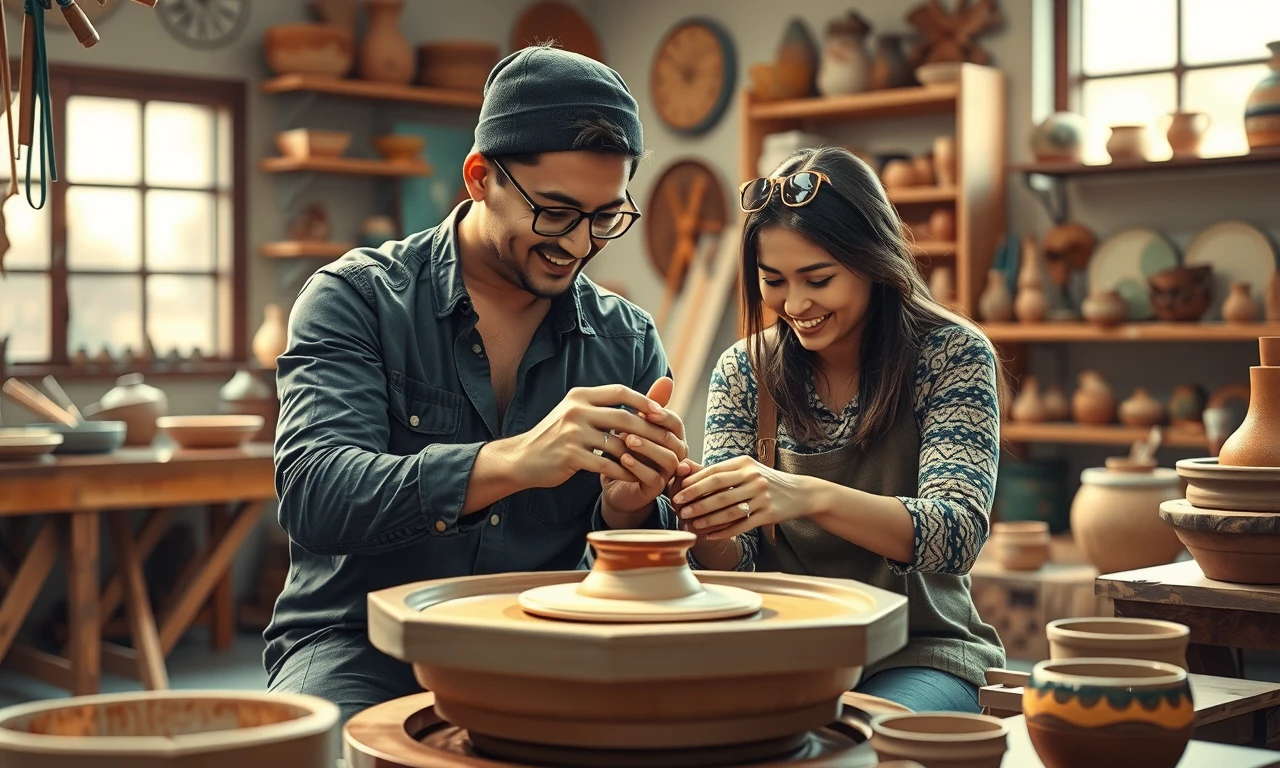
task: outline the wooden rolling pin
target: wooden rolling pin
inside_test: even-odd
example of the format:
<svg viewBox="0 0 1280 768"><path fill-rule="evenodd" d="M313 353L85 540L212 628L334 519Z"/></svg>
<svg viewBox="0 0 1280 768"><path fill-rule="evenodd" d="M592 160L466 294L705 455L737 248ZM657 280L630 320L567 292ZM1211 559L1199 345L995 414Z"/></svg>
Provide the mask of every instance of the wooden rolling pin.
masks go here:
<svg viewBox="0 0 1280 768"><path fill-rule="evenodd" d="M58 423L71 427L77 426L77 421L71 415L51 401L41 392L15 378L10 378L3 384L3 392L25 407L35 413Z"/></svg>

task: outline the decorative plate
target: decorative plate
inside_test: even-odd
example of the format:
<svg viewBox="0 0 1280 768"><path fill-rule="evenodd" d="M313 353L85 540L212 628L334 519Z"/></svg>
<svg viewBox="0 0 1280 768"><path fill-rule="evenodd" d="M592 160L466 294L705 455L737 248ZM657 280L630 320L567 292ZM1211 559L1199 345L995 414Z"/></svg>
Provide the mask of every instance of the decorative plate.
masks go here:
<svg viewBox="0 0 1280 768"><path fill-rule="evenodd" d="M1251 285L1254 299L1260 307L1263 302L1263 294L1270 279L1277 269L1275 249L1267 234L1253 225L1239 221L1224 221L1212 225L1199 232L1187 248L1184 260L1185 266L1210 265L1213 269L1213 285L1209 311L1204 315L1207 320L1222 320L1222 306L1233 282L1246 282Z"/></svg>
<svg viewBox="0 0 1280 768"><path fill-rule="evenodd" d="M1153 317L1147 281L1152 274L1178 266L1178 259L1175 247L1165 236L1151 229L1135 227L1121 230L1111 235L1100 243L1090 259L1088 267L1088 286L1090 293L1116 289L1128 305L1128 320L1146 320Z"/></svg>

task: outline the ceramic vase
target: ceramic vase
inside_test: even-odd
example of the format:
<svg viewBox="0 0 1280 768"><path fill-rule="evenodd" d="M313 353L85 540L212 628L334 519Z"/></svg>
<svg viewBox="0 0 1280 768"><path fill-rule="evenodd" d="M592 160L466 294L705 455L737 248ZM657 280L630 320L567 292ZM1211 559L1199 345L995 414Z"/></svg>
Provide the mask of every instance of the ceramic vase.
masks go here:
<svg viewBox="0 0 1280 768"><path fill-rule="evenodd" d="M1054 381L1046 391L1042 400L1045 412L1046 421L1060 422L1070 420L1070 404L1060 383Z"/></svg>
<svg viewBox="0 0 1280 768"><path fill-rule="evenodd" d="M403 84L408 84L413 81L415 72L415 54L412 45L398 27L399 16L403 5L402 0L366 0L365 6L369 16L368 28L362 41L357 65L360 78L365 80Z"/></svg>
<svg viewBox="0 0 1280 768"><path fill-rule="evenodd" d="M1280 337L1263 337L1259 339L1261 365L1250 367L1250 393L1248 410L1242 423L1225 441L1218 455L1220 464L1237 466L1280 467Z"/></svg>
<svg viewBox="0 0 1280 768"><path fill-rule="evenodd" d="M1050 115L1034 127L1030 138L1031 150L1038 161L1045 162L1077 163L1081 161L1084 139L1087 132L1087 124L1081 115L1069 112L1057 112Z"/></svg>
<svg viewBox="0 0 1280 768"><path fill-rule="evenodd" d="M1047 420L1040 392L1039 383L1035 375L1027 375L1020 391L1012 404L1011 415L1015 422L1026 423L1037 423Z"/></svg>
<svg viewBox="0 0 1280 768"><path fill-rule="evenodd" d="M1169 124L1164 133L1173 157L1198 156L1201 142L1211 123L1211 119L1207 113L1199 112L1174 112L1169 115Z"/></svg>
<svg viewBox="0 0 1280 768"><path fill-rule="evenodd" d="M1271 54L1268 64L1271 71L1253 88L1246 102L1244 121L1247 139L1250 149L1280 146L1280 39L1267 44Z"/></svg>
<svg viewBox="0 0 1280 768"><path fill-rule="evenodd" d="M1120 324L1127 319L1127 305L1117 290L1091 292L1081 303L1081 312L1084 318L1090 322L1101 327L1112 327Z"/></svg>
<svg viewBox="0 0 1280 768"><path fill-rule="evenodd" d="M1103 574L1171 563L1183 549L1175 530L1159 519L1160 502L1184 497L1177 471L1168 467L1112 469L1102 466L1083 469L1080 488L1073 498L1070 515L1073 537L1087 559Z"/></svg>
<svg viewBox="0 0 1280 768"><path fill-rule="evenodd" d="M1018 291L1014 306L1014 314L1020 322L1027 323L1043 322L1047 315L1048 307L1043 285L1040 256L1036 240L1033 236L1027 235L1022 238L1022 256L1018 280Z"/></svg>
<svg viewBox="0 0 1280 768"><path fill-rule="evenodd" d="M1106 150L1112 161L1134 161L1147 159L1148 154L1147 131L1147 125L1111 125L1110 129L1111 133L1105 145Z"/></svg>
<svg viewBox="0 0 1280 768"><path fill-rule="evenodd" d="M1159 402L1152 397L1145 387L1136 387L1131 396L1120 404L1118 410L1119 419L1125 426L1148 428L1162 423L1165 418L1165 409Z"/></svg>
<svg viewBox="0 0 1280 768"><path fill-rule="evenodd" d="M902 34L882 34L878 37L875 57L871 67L870 89L879 90L903 87L910 84L913 76L902 48Z"/></svg>
<svg viewBox="0 0 1280 768"><path fill-rule="evenodd" d="M1035 665L1023 690L1022 709L1032 746L1046 768L1126 768L1140 765L1146 768L1173 768L1181 761L1195 725L1195 707L1186 671L1174 665L1155 661L1098 658L1042 661Z"/></svg>
<svg viewBox="0 0 1280 768"><path fill-rule="evenodd" d="M979 299L978 310L982 320L993 322L1007 322L1013 318L1013 301L1004 274L999 270L992 269L988 271L987 285Z"/></svg>
<svg viewBox="0 0 1280 768"><path fill-rule="evenodd" d="M1228 322L1241 323L1247 323L1256 320L1257 306L1252 296L1251 284L1244 282L1232 282L1230 291L1222 306L1223 319Z"/></svg>
<svg viewBox="0 0 1280 768"><path fill-rule="evenodd" d="M872 27L855 11L849 11L846 16L834 19L827 26L824 46L817 76L817 91L824 96L833 96L861 92L868 89L871 65L871 58L866 47L866 36Z"/></svg>
<svg viewBox="0 0 1280 768"><path fill-rule="evenodd" d="M252 352L259 363L263 368L275 370L276 366L276 358L285 351L287 344L287 318L282 308L276 304L268 304L264 310L264 322L257 330L252 340Z"/></svg>
<svg viewBox="0 0 1280 768"><path fill-rule="evenodd" d="M1072 398L1072 417L1078 423L1099 425L1112 423L1115 419L1116 401L1113 391L1103 376L1098 372L1089 370L1080 373L1078 377L1078 387Z"/></svg>
<svg viewBox="0 0 1280 768"><path fill-rule="evenodd" d="M933 155L935 167L935 174L938 186L947 187L955 186L957 182L956 167L955 142L953 136L940 136L934 139L933 150Z"/></svg>

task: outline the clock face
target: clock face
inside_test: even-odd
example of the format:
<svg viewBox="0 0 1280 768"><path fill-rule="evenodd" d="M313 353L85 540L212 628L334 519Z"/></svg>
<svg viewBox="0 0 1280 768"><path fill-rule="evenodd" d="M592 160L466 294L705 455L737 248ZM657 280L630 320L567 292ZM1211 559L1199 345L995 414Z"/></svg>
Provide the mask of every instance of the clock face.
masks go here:
<svg viewBox="0 0 1280 768"><path fill-rule="evenodd" d="M667 34L656 52L651 75L651 92L659 116L671 128L684 133L699 133L711 127L722 115L732 95L736 66L732 44L726 33L717 26L706 20L690 20L678 25Z"/></svg>
<svg viewBox="0 0 1280 768"><path fill-rule="evenodd" d="M235 40L246 24L249 12L249 0L159 0L154 10L167 30L186 45L198 48L217 48Z"/></svg>

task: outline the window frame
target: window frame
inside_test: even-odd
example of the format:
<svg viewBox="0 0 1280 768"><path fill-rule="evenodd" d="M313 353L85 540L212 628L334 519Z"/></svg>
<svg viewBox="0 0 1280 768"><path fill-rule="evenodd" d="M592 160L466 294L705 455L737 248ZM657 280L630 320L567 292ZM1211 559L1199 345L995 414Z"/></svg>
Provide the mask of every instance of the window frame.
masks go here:
<svg viewBox="0 0 1280 768"><path fill-rule="evenodd" d="M131 371L158 376L226 375L248 362L247 269L247 87L245 81L207 78L198 76L162 74L141 71L49 63L51 113L59 180L47 182L50 234L49 269L7 269L9 273L46 274L50 276L51 358L43 363L8 362L5 375L24 377L52 375L70 378L111 378ZM66 133L67 101L70 96L82 96L167 101L202 105L229 111L231 157L229 191L232 218L230 266L230 357L218 356L202 349L203 361L175 364L154 360L139 364L117 359L107 366L91 361L85 366L72 363L67 343L70 320L68 268L66 261L67 236L66 181L62 176L66 167ZM119 272L123 275L148 275L145 265L141 270ZM16 79L19 61L11 60L11 70ZM20 182L18 195L25 201L25 184ZM135 188L148 189L144 179ZM18 164L25 165L26 148ZM145 133L141 150L145 158ZM0 174L7 177L7 167Z"/></svg>
<svg viewBox="0 0 1280 768"><path fill-rule="evenodd" d="M1185 76L1188 72L1267 63L1270 58L1264 54L1258 57L1207 64L1188 65L1184 63L1182 0L1174 0L1176 13L1175 32L1176 61L1172 68L1137 69L1086 76L1082 71L1082 41L1081 23L1083 8L1083 0L1054 0L1053 10L1054 44L1054 110L1059 111L1079 112L1080 92L1085 81L1144 75L1172 73L1175 77L1176 109L1183 109L1185 93Z"/></svg>

